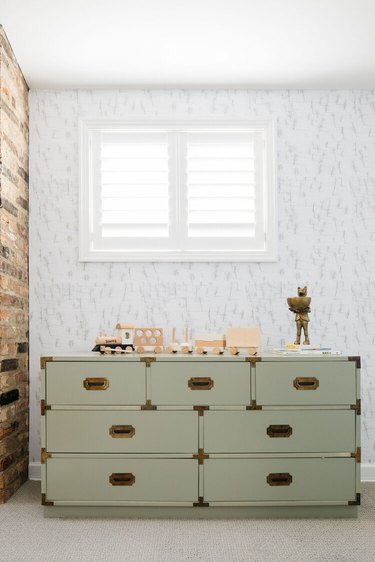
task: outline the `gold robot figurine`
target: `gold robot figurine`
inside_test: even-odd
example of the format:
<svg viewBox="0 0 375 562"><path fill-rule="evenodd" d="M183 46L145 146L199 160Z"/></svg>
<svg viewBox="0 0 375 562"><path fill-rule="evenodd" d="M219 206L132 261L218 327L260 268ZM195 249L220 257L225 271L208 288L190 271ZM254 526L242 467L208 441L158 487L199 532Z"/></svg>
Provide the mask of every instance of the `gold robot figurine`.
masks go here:
<svg viewBox="0 0 375 562"><path fill-rule="evenodd" d="M295 313L295 319L297 332L295 344L300 346L301 340L301 333L303 329L304 334L304 338L303 345L309 345L310 343L308 331L309 316L310 308L311 298L306 296L307 294L307 286L302 288L298 287L298 297L291 297L287 299L289 310Z"/></svg>

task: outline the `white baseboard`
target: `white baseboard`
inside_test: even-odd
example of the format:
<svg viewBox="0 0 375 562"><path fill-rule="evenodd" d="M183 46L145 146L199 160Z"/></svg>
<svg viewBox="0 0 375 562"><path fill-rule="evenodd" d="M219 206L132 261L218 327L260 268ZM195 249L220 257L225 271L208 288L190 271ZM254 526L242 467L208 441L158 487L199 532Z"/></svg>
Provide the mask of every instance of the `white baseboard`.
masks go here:
<svg viewBox="0 0 375 562"><path fill-rule="evenodd" d="M362 463L361 468L361 482L375 482L375 464L366 463ZM40 463L29 463L29 480L41 480L41 467Z"/></svg>
<svg viewBox="0 0 375 562"><path fill-rule="evenodd" d="M32 480L40 480L41 478L41 466L40 462L31 462L33 463L29 463L29 479Z"/></svg>

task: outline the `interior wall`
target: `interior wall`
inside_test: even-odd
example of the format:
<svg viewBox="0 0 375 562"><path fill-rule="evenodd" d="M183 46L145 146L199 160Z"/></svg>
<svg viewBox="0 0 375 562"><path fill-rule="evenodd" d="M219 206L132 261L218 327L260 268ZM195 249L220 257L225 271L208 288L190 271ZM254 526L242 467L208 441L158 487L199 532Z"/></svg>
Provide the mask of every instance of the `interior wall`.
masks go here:
<svg viewBox="0 0 375 562"><path fill-rule="evenodd" d="M297 286L307 284L312 301L310 329L312 342L330 345L346 354L363 356L363 463L374 463L375 412L371 399L375 383L370 373L375 365L374 337L375 305L372 297L375 275L375 110L375 91L182 91L30 91L30 166L31 174L30 257L31 463L39 460L39 356L91 350L98 331L112 332L117 321L164 327L169 335L172 325L181 328L187 324L193 330L222 330L231 325L260 325L263 346L274 346L294 339L295 323L286 303L286 297L295 295ZM169 118L274 118L277 122L279 261L271 263L79 263L78 258L78 193L79 187L78 118L136 118L141 116Z"/></svg>
<svg viewBox="0 0 375 562"><path fill-rule="evenodd" d="M0 503L5 502L27 478L28 468L28 275L28 87L3 29L0 24L0 394L1 398L0 415Z"/></svg>

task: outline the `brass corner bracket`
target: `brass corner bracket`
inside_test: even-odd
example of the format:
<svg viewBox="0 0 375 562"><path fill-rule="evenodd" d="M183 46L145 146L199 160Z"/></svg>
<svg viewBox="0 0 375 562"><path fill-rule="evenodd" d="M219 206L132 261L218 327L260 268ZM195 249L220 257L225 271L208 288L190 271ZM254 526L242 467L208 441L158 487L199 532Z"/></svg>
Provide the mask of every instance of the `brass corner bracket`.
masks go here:
<svg viewBox="0 0 375 562"><path fill-rule="evenodd" d="M356 500L352 501L348 501L348 505L357 506L357 505L361 505L361 495L362 494L358 493L356 495Z"/></svg>
<svg viewBox="0 0 375 562"><path fill-rule="evenodd" d="M359 447L357 447L356 452L352 453L351 454L351 458L355 458L357 463L361 463L361 448Z"/></svg>
<svg viewBox="0 0 375 562"><path fill-rule="evenodd" d="M44 416L46 411L49 410L51 410L51 406L50 405L46 405L46 403L44 399L42 399L40 403L41 416Z"/></svg>
<svg viewBox="0 0 375 562"><path fill-rule="evenodd" d="M46 506L53 506L54 504L54 502L46 500L46 495L47 494L43 493L41 495L41 505Z"/></svg>
<svg viewBox="0 0 375 562"><path fill-rule="evenodd" d="M140 362L142 362L146 363L146 367L150 367L151 363L156 361L156 358L154 357L141 357L140 360Z"/></svg>
<svg viewBox="0 0 375 562"><path fill-rule="evenodd" d="M194 502L193 505L195 507L209 507L209 503L208 502L204 502L204 500L203 496L199 496L198 500L199 500L198 502Z"/></svg>
<svg viewBox="0 0 375 562"><path fill-rule="evenodd" d="M198 411L198 415L203 417L205 409L206 410L209 410L209 406L207 405L195 405L197 406L193 406L193 410L196 411Z"/></svg>
<svg viewBox="0 0 375 562"><path fill-rule="evenodd" d="M145 405L141 405L141 410L157 410L157 406L151 404L151 400L146 400L146 404Z"/></svg>
<svg viewBox="0 0 375 562"><path fill-rule="evenodd" d="M52 361L53 361L53 357L49 356L41 356L40 359L40 367L41 369L45 369L46 363Z"/></svg>
<svg viewBox="0 0 375 562"><path fill-rule="evenodd" d="M350 361L354 361L356 364L356 368L359 369L361 368L361 357L359 356L348 356L348 360Z"/></svg>
<svg viewBox="0 0 375 562"><path fill-rule="evenodd" d="M42 448L41 451L41 464L45 464L45 463L47 459L52 457L52 454L47 452L45 448Z"/></svg>
<svg viewBox="0 0 375 562"><path fill-rule="evenodd" d="M245 362L255 363L263 361L262 360L262 358L258 356L249 356L245 358Z"/></svg>
<svg viewBox="0 0 375 562"><path fill-rule="evenodd" d="M355 410L357 415L361 415L361 399L357 399L356 402L357 403L352 405L351 404L350 409Z"/></svg>
<svg viewBox="0 0 375 562"><path fill-rule="evenodd" d="M192 457L194 459L198 460L198 464L203 464L203 463L205 459L209 459L209 454L205 454L203 448L199 448L197 454L193 454Z"/></svg>
<svg viewBox="0 0 375 562"><path fill-rule="evenodd" d="M257 406L256 400L252 400L251 403L251 405L246 406L246 410L262 410L262 406L258 405Z"/></svg>

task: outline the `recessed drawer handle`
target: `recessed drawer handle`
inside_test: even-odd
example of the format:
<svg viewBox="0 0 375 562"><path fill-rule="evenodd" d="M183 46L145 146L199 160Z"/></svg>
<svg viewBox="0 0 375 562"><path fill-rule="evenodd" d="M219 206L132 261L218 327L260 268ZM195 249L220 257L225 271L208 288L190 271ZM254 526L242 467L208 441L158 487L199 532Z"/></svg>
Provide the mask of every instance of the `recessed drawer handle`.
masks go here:
<svg viewBox="0 0 375 562"><path fill-rule="evenodd" d="M293 432L292 426L288 425L270 425L267 429L267 435L272 438L286 438L291 436Z"/></svg>
<svg viewBox="0 0 375 562"><path fill-rule="evenodd" d="M209 377L194 377L189 379L188 383L188 387L192 390L208 390L212 389L214 385L214 381Z"/></svg>
<svg viewBox="0 0 375 562"><path fill-rule="evenodd" d="M267 483L271 486L288 486L292 483L293 479L291 474L287 473L270 473L267 477Z"/></svg>
<svg viewBox="0 0 375 562"><path fill-rule="evenodd" d="M88 377L83 381L83 385L86 390L106 390L109 386L109 382L107 378L101 377Z"/></svg>
<svg viewBox="0 0 375 562"><path fill-rule="evenodd" d="M298 390L314 390L318 388L319 386L319 381L317 378L313 377L298 377L294 379L293 384L294 388Z"/></svg>
<svg viewBox="0 0 375 562"><path fill-rule="evenodd" d="M112 425L109 429L109 433L112 438L132 438L135 434L135 428L131 425Z"/></svg>
<svg viewBox="0 0 375 562"><path fill-rule="evenodd" d="M132 486L135 482L135 476L131 473L112 473L109 477L109 481L112 486Z"/></svg>

